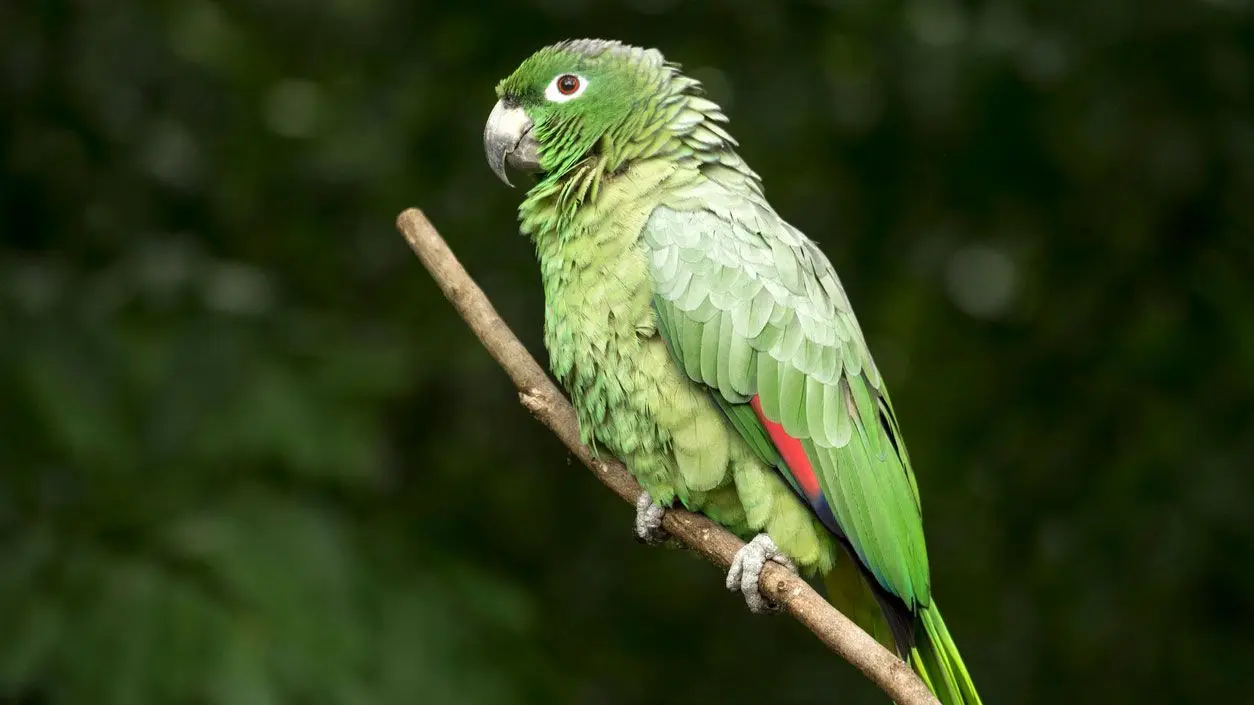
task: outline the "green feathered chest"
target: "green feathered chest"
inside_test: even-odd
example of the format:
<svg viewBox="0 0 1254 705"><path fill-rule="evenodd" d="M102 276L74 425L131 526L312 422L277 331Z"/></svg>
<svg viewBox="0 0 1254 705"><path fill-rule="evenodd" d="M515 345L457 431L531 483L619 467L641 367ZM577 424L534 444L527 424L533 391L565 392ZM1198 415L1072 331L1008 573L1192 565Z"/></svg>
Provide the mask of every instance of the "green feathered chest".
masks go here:
<svg viewBox="0 0 1254 705"><path fill-rule="evenodd" d="M653 289L645 257L637 243L622 245L611 252L582 243L564 249L562 256L543 262L545 301L545 343L549 353L552 372L564 385L586 383L593 377L609 374L621 375L620 367L628 367L641 339L653 335L654 325L651 304Z"/></svg>
<svg viewBox="0 0 1254 705"><path fill-rule="evenodd" d="M594 198L586 199L570 217L549 220L563 225L539 228L534 234L545 296L545 344L549 354L551 371L568 391L579 414L584 438L593 434L605 443L611 416L635 406L631 400L646 379L661 373L648 367L656 363L647 351L655 337L656 327L652 305L653 289L646 246L640 235L645 223L662 198L666 178L675 171L672 164L644 164L601 185Z"/></svg>
<svg viewBox="0 0 1254 705"><path fill-rule="evenodd" d="M566 388L580 416L584 436L596 433L608 423L608 419L628 404L640 371L642 347L656 332L651 304L653 288L643 244L631 230L637 219L642 225L643 219L625 217L620 220L604 220L559 248L539 248L545 296L544 342L549 353L551 371Z"/></svg>

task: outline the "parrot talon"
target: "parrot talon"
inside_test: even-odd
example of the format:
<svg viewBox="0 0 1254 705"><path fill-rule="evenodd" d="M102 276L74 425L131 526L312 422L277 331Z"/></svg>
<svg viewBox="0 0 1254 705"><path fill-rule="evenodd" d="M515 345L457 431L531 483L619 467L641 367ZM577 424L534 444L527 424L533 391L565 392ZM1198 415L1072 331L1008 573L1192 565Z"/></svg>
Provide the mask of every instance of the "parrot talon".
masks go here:
<svg viewBox="0 0 1254 705"><path fill-rule="evenodd" d="M765 533L760 533L736 553L729 569L726 580L727 590L741 592L750 611L754 613L778 611L779 606L771 602L762 595L759 585L760 578L767 562L773 561L796 573L796 568L792 561L780 551L770 536Z"/></svg>
<svg viewBox="0 0 1254 705"><path fill-rule="evenodd" d="M655 545L663 543L669 538L669 533L662 529L662 522L666 508L656 503L647 491L642 491L636 501L635 534L638 539L646 544Z"/></svg>

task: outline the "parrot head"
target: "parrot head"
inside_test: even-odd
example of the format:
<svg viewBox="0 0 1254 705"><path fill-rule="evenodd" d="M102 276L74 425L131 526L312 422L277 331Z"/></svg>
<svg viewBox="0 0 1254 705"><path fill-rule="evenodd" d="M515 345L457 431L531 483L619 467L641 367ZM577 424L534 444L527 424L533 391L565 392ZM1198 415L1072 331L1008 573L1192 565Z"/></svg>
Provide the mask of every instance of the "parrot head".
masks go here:
<svg viewBox="0 0 1254 705"><path fill-rule="evenodd" d="M689 79L677 79L677 70L655 50L633 47L612 41L584 39L563 42L539 50L496 86L498 99L485 125L484 142L487 160L493 171L507 184L506 165L521 170L559 176L597 150L648 130L648 117L661 99L698 83Z"/></svg>

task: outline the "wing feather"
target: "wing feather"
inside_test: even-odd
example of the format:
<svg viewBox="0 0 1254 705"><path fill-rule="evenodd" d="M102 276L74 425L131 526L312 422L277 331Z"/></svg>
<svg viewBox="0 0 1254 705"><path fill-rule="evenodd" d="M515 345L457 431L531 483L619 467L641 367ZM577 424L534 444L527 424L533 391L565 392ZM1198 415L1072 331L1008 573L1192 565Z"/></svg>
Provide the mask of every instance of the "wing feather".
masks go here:
<svg viewBox="0 0 1254 705"><path fill-rule="evenodd" d="M729 420L759 456L779 469L794 488L801 488L764 426L768 422L799 442L816 476L822 496L810 503L847 543L881 585L911 606L930 604L930 587L917 488L892 407L845 294L830 263L813 242L778 217L756 194L708 181L652 212L642 235L649 249L659 327L677 363L691 379L708 386ZM755 396L758 411L749 409Z"/></svg>

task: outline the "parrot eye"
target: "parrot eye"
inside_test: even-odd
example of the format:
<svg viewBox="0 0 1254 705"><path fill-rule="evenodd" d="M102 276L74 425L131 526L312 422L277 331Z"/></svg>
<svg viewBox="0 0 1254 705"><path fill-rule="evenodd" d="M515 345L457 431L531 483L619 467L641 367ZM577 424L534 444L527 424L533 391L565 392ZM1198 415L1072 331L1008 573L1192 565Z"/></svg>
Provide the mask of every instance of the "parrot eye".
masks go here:
<svg viewBox="0 0 1254 705"><path fill-rule="evenodd" d="M578 97L586 90L588 84L587 80L575 74L566 73L556 76L546 89L545 98L552 102L565 102Z"/></svg>

